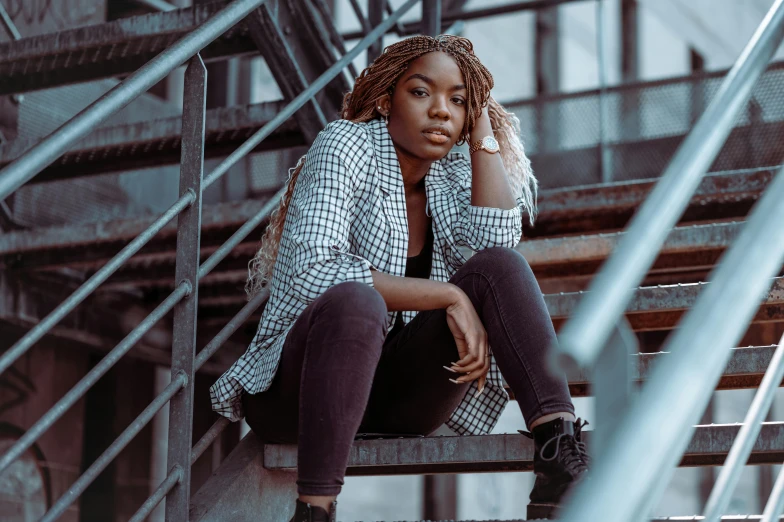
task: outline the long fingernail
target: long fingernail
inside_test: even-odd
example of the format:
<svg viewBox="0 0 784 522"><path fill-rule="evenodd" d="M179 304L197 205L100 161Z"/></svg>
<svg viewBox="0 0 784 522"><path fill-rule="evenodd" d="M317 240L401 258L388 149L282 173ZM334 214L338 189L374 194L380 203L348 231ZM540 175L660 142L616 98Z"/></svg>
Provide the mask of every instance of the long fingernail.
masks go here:
<svg viewBox="0 0 784 522"><path fill-rule="evenodd" d="M457 380L453 379L449 379L449 381L454 383L457 384L462 384L462 382L460 382Z"/></svg>
<svg viewBox="0 0 784 522"><path fill-rule="evenodd" d="M484 385L482 388L478 389L479 390L475 393L475 397L477 397L483 393L484 387Z"/></svg>
<svg viewBox="0 0 784 522"><path fill-rule="evenodd" d="M449 367L445 366L443 366L443 368L453 373L457 373L457 371Z"/></svg>

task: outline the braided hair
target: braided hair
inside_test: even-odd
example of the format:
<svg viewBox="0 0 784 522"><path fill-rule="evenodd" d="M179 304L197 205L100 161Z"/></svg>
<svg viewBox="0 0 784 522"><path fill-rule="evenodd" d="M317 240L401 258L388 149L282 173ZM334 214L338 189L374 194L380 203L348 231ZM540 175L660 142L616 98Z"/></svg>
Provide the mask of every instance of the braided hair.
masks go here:
<svg viewBox="0 0 784 522"><path fill-rule="evenodd" d="M376 111L376 101L386 94L391 96L397 82L413 61L428 53L440 51L449 54L456 62L465 80L466 88L466 117L457 145L467 142L471 130L481 114L483 107L487 106L493 132L500 146L502 158L508 178L517 198L521 200L532 225L536 212L537 183L520 139L520 122L514 113L508 112L489 95L494 84L492 75L474 53L472 43L466 38L449 35L441 35L437 37L423 36L414 36L388 46L381 55L356 78L353 90L344 96L341 117L352 122L367 122L383 116ZM272 215L263 237L260 249L250 263L246 291L249 297L254 296L271 277L287 213L297 179L305 161L304 155L289 172L287 190L278 207Z"/></svg>

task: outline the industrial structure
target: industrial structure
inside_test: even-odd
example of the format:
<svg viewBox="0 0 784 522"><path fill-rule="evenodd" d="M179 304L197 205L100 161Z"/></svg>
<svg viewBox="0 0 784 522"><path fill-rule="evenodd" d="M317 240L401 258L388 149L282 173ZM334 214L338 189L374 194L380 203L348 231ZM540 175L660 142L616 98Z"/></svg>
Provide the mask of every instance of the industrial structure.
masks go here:
<svg viewBox="0 0 784 522"><path fill-rule="evenodd" d="M167 2L162 0L0 0L0 249L0 517L4 520L164 520L168 520L289 520L294 490L296 447L263 444L210 410L208 387L245 349L255 332L266 292L247 302L243 288L248 266L290 168L328 121L334 120L358 70L394 39L413 34L464 33L471 38L471 22L528 15L532 58L529 90L501 100L521 118L524 142L540 181L539 216L518 247L536 273L561 340L558 360L569 372L573 397L596 396L591 443L597 474L564 511L564 520L640 520L656 509L675 466L700 466L700 514L724 513L746 460L758 475L759 514L781 512L784 480L773 484L773 465L784 462L784 423L764 421L784 371L784 276L784 206L776 203L784 196L784 63L773 60L784 35L784 0L766 1L755 33L730 69L705 70L705 56L693 47L684 75L646 82L641 76L641 0L531 0L491 4L461 0L224 0ZM348 475L424 475L422 519L458 518L456 494L459 474L532 470L533 442L519 434L357 441ZM595 10L597 86L564 93L564 10L576 4ZM713 390L760 389L745 424L713 424Z"/></svg>

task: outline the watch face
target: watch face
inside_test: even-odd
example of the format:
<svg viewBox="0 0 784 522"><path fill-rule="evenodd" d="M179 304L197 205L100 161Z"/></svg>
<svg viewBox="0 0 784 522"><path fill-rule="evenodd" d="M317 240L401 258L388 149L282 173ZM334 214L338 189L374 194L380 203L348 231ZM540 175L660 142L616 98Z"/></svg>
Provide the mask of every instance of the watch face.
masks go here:
<svg viewBox="0 0 784 522"><path fill-rule="evenodd" d="M484 148L490 152L496 152L500 149L497 141L494 137L488 136L482 139L482 144Z"/></svg>

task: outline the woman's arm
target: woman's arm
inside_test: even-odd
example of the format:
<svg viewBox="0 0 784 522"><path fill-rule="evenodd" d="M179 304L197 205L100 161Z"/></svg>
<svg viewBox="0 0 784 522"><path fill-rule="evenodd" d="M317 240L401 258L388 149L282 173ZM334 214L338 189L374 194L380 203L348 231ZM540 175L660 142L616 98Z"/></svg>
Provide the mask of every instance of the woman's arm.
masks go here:
<svg viewBox="0 0 784 522"><path fill-rule="evenodd" d="M472 174L472 181L471 204L478 207L488 207L508 210L514 208L516 204L500 154L480 150L470 155ZM493 136L493 133L487 107L483 107L481 116L476 122L470 136L470 144L487 136Z"/></svg>
<svg viewBox="0 0 784 522"><path fill-rule="evenodd" d="M382 295L389 311L399 311L403 310L418 311L441 309L445 309L459 300L463 292L456 286L450 283L417 278L411 278L395 276L373 270L371 270L373 281L373 287Z"/></svg>

